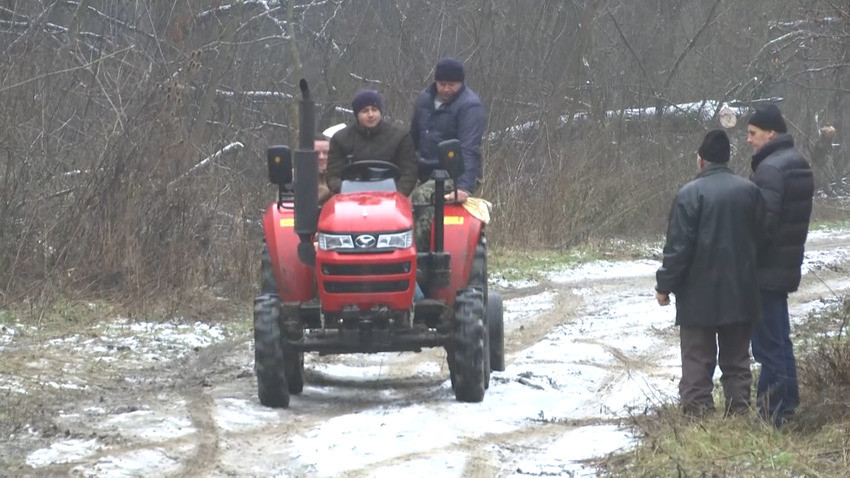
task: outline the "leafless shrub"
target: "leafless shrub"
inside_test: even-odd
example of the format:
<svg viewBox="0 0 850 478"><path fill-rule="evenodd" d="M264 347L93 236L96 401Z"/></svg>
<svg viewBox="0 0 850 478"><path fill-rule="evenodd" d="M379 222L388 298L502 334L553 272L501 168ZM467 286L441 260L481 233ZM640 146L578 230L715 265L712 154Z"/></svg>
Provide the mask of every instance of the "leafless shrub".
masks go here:
<svg viewBox="0 0 850 478"><path fill-rule="evenodd" d="M763 0L733 4L688 0L495 2L491 1L321 0L217 2L186 0L151 2L12 0L0 3L0 221L0 302L83 292L144 298L211 285L246 293L254 287L261 230L256 222L275 194L266 184L262 157L268 144L295 143L294 102L299 77L308 78L319 102L320 128L351 118L344 111L356 89L368 85L382 90L389 120L407 122L416 93L430 82L434 61L448 53L466 60L468 84L484 99L489 111L483 195L497 204L490 238L504 244L564 247L595 237L662 233L671 195L693 175L692 152L706 128L716 127L716 117L650 115L632 120L622 113L629 108L655 107L657 112L685 102L738 100L744 109L758 98L780 97L801 148L815 154L817 174L835 177L848 172L846 150L848 19L847 8L829 1ZM737 150L735 168L746 175L746 150Z"/></svg>
<svg viewBox="0 0 850 478"><path fill-rule="evenodd" d="M806 351L799 362L799 378L801 388L806 391L806 399L798 418L794 421L801 427L808 430L818 430L828 423L850 419L850 404L847 399L850 389L850 342L844 339L824 339L815 343L813 349Z"/></svg>

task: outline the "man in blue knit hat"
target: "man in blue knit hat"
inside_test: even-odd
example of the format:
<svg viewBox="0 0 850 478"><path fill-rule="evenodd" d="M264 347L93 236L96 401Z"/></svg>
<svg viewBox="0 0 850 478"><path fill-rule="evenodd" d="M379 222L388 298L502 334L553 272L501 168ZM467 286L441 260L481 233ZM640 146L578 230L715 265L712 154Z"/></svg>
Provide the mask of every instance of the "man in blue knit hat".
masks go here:
<svg viewBox="0 0 850 478"><path fill-rule="evenodd" d="M430 249L430 227L434 214L432 197L434 190L434 181L430 179L432 172L439 166L438 144L444 140L459 139L461 146L463 173L453 182L447 182L447 186L455 190L445 196L450 202L463 202L477 190L482 178L482 166L481 143L487 120L487 115L483 104L477 95L465 83L464 64L458 58L446 57L438 62L435 69L434 82L420 93L415 105L410 132L418 158L420 184L411 196L416 212L416 243L419 250L424 251Z"/></svg>

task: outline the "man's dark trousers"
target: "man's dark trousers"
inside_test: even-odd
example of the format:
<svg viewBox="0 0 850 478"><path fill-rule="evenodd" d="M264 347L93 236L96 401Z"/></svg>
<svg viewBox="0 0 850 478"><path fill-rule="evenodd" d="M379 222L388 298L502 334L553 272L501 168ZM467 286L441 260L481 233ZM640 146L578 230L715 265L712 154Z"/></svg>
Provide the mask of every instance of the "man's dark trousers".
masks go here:
<svg viewBox="0 0 850 478"><path fill-rule="evenodd" d="M752 338L752 347L754 359L762 365L757 387L757 398L760 416L773 421L775 425L779 426L792 415L799 403L799 390L793 346L790 339L790 327L786 292L762 291L763 319L754 328Z"/></svg>
<svg viewBox="0 0 850 478"><path fill-rule="evenodd" d="M680 381L679 388L683 411L687 414L698 415L714 411L712 392L715 367L719 364L722 374L720 381L724 392L726 413L745 414L749 407L752 378L750 363L749 346L752 327L750 322L714 327L680 327L680 337L682 361L682 377Z"/></svg>

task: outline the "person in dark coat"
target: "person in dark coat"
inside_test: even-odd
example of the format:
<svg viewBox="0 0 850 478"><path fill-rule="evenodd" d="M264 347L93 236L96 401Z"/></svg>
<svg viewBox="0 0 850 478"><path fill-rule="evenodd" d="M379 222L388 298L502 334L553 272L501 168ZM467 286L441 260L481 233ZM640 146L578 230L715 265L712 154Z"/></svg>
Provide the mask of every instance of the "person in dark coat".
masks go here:
<svg viewBox="0 0 850 478"><path fill-rule="evenodd" d="M699 416L714 411L712 378L717 363L721 368L726 413L742 414L749 408L752 377L750 369L749 340L752 327L760 316L759 291L756 278L756 263L757 249L763 236L764 204L758 187L750 181L737 175L726 165L730 156L730 145L726 132L714 129L707 134L698 150L698 176L678 191L670 212L662 265L657 271L656 298L661 306L670 304L669 293L676 295L676 323L680 328L682 371L679 389L683 412Z"/></svg>
<svg viewBox="0 0 850 478"><path fill-rule="evenodd" d="M357 92L352 102L352 107L355 117L355 121L334 134L330 142L327 167L327 185L332 193L339 193L341 182L341 173L348 164L348 156L352 157L354 162L366 160L380 160L395 164L400 170L401 176L397 183L397 190L408 197L416 185L418 174L418 168L412 140L407 129L384 121L382 115L383 105L379 92L366 88Z"/></svg>
<svg viewBox="0 0 850 478"><path fill-rule="evenodd" d="M454 191L445 195L448 202L463 202L478 189L483 175L481 146L482 138L487 122L487 116L484 105L475 92L466 85L464 64L458 58L446 57L436 63L433 83L423 90L416 101L410 129L419 164L419 185L411 196L417 215L416 232L418 250L427 250L430 245L430 229L434 214L432 198L434 190L434 181L430 179L432 173L439 165L438 144L444 140L459 139L464 172L455 180L446 182L446 188Z"/></svg>
<svg viewBox="0 0 850 478"><path fill-rule="evenodd" d="M328 156L330 144L327 138L321 137L314 140L314 149L317 153L318 167L318 199L319 205L323 203L332 195L327 185L327 181L326 177Z"/></svg>
<svg viewBox="0 0 850 478"><path fill-rule="evenodd" d="M790 324L787 301L788 293L796 291L801 281L801 268L812 209L814 189L814 179L809 163L795 147L779 108L772 104L756 110L748 121L747 142L753 149L751 180L760 188L765 201L768 241L758 256L758 275L763 307L763 319L754 329L752 337L753 357L762 365L757 387L757 398L760 416L780 426L792 416L799 403L799 390L793 346L790 337Z"/></svg>

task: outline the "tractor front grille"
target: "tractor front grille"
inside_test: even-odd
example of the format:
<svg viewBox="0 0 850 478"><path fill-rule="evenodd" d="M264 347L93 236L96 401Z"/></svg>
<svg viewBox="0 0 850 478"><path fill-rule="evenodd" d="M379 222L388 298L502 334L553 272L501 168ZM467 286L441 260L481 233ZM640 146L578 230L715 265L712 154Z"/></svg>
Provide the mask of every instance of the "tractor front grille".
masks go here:
<svg viewBox="0 0 850 478"><path fill-rule="evenodd" d="M356 276L379 275L393 275L406 274L411 271L411 261L392 264L322 264L322 273L327 276Z"/></svg>
<svg viewBox="0 0 850 478"><path fill-rule="evenodd" d="M410 280L397 280L395 281L381 281L357 282L325 281L324 288L327 293L378 293L401 292L407 290L410 285Z"/></svg>

